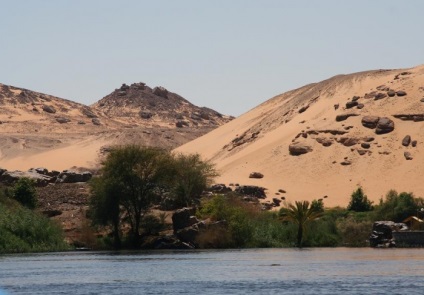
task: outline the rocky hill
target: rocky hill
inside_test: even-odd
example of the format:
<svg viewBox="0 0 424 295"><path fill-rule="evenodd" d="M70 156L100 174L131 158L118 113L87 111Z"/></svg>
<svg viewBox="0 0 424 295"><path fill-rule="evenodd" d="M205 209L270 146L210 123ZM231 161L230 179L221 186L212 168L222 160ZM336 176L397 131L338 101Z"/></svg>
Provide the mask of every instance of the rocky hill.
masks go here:
<svg viewBox="0 0 424 295"><path fill-rule="evenodd" d="M134 83L129 86L125 84L93 105L94 109L108 117L120 122L127 124L147 126L158 126L184 128L185 127L215 127L228 122L231 118L208 108L195 106L185 99L177 94L169 91L162 87L151 88L144 83Z"/></svg>
<svg viewBox="0 0 424 295"><path fill-rule="evenodd" d="M120 89L113 92L91 107L53 96L21 88L0 84L0 168L26 170L30 168L45 167L49 169L62 170L75 166L95 168L103 154L113 145L126 144L138 144L173 148L194 139L227 122L232 119L212 110L195 106L180 96L161 87L152 89L142 83L138 83L130 86L123 85Z"/></svg>
<svg viewBox="0 0 424 295"><path fill-rule="evenodd" d="M267 188L267 199L282 198L290 201L299 200L325 199L325 205L329 206L338 205L347 206L352 190L361 185L370 199L376 202L391 189L412 192L419 196L424 196L424 187L421 180L424 170L424 65L415 68L395 70L377 70L345 75L339 75L324 81L307 85L272 98L242 116L202 137L177 149L181 152L199 152L206 158L215 162L222 175L216 181L225 184L235 183L262 186ZM263 178L249 178L252 172L262 174Z"/></svg>

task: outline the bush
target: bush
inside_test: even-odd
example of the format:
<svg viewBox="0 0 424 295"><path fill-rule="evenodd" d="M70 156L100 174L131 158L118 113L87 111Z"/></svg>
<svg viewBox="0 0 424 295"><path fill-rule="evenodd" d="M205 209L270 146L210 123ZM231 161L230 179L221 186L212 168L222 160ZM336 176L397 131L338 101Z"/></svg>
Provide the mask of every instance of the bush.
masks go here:
<svg viewBox="0 0 424 295"><path fill-rule="evenodd" d="M413 215L417 215L417 213L423 206L423 199L419 198L415 198L413 194L409 193L403 192L399 194L396 191L392 190L387 193L384 201L380 199L380 204L376 208L375 212L374 219L379 220L391 220L395 222L401 222L408 217Z"/></svg>
<svg viewBox="0 0 424 295"><path fill-rule="evenodd" d="M372 202L368 200L367 196L364 193L361 187L360 186L357 190L352 193L350 202L347 208L349 211L362 212L370 211L373 209L372 204Z"/></svg>
<svg viewBox="0 0 424 295"><path fill-rule="evenodd" d="M56 251L69 249L63 238L63 233L60 227L45 217L36 212L23 207L17 203L13 203L0 201L0 253L40 252L45 251Z"/></svg>
<svg viewBox="0 0 424 295"><path fill-rule="evenodd" d="M35 185L34 181L28 178L20 178L16 183L14 186L13 191L13 198L24 206L28 208L33 209L36 207L37 203L37 199Z"/></svg>

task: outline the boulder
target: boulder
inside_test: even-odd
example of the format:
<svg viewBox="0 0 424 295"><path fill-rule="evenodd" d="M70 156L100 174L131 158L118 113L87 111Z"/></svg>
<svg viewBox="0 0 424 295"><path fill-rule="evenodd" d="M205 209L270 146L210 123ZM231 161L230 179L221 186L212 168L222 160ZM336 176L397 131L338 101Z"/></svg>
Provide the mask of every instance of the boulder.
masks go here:
<svg viewBox="0 0 424 295"><path fill-rule="evenodd" d="M164 98L168 98L168 90L163 87L159 86L160 87L155 87L153 90L153 94L154 94L160 97Z"/></svg>
<svg viewBox="0 0 424 295"><path fill-rule="evenodd" d="M374 100L379 100L384 98L387 97L387 94L383 93L379 92L381 93L377 93L374 98Z"/></svg>
<svg viewBox="0 0 424 295"><path fill-rule="evenodd" d="M149 119L153 117L153 114L151 112L145 111L141 111L140 110L139 115L142 119Z"/></svg>
<svg viewBox="0 0 424 295"><path fill-rule="evenodd" d="M358 101L350 101L346 103L346 108L349 109L354 107L358 105L359 104Z"/></svg>
<svg viewBox="0 0 424 295"><path fill-rule="evenodd" d="M42 105L42 110L48 113L56 113L56 111L54 107L52 106L46 105Z"/></svg>
<svg viewBox="0 0 424 295"><path fill-rule="evenodd" d="M56 183L72 183L85 182L89 181L92 177L92 174L89 172L85 172L79 173L72 171L65 170L62 172L57 176Z"/></svg>
<svg viewBox="0 0 424 295"><path fill-rule="evenodd" d="M172 216L173 227L174 233L177 233L177 231L183 229L192 225L191 216L194 216L195 212L195 208L184 208L176 210Z"/></svg>
<svg viewBox="0 0 424 295"><path fill-rule="evenodd" d="M24 171L4 171L0 176L0 182L3 183L10 185L14 184L17 181L21 178L28 178L34 181L36 185L40 187L47 186L51 179L49 176L40 174L34 171L22 172Z"/></svg>
<svg viewBox="0 0 424 295"><path fill-rule="evenodd" d="M96 126L101 125L100 120L96 118L93 118L92 121L93 125L98 125Z"/></svg>
<svg viewBox="0 0 424 295"><path fill-rule="evenodd" d="M424 98L423 98L419 100L421 101L419 102L424 102Z"/></svg>
<svg viewBox="0 0 424 295"><path fill-rule="evenodd" d="M309 107L309 105L307 105L302 107L301 107L298 112L301 113L305 112Z"/></svg>
<svg viewBox="0 0 424 295"><path fill-rule="evenodd" d="M363 109L365 105L361 103L360 102L357 106L357 109Z"/></svg>
<svg viewBox="0 0 424 295"><path fill-rule="evenodd" d="M414 147L418 146L417 145L417 140L415 140L411 142L411 146Z"/></svg>
<svg viewBox="0 0 424 295"><path fill-rule="evenodd" d="M262 173L258 172L252 172L251 174L250 172L249 178L260 179L264 177L264 175Z"/></svg>
<svg viewBox="0 0 424 295"><path fill-rule="evenodd" d="M62 117L58 117L57 119L56 117L56 121L61 124L67 123L71 121L70 119Z"/></svg>
<svg viewBox="0 0 424 295"><path fill-rule="evenodd" d="M289 149L290 155L297 156L304 154L305 154L312 151L312 148L305 144L295 143L289 145Z"/></svg>
<svg viewBox="0 0 424 295"><path fill-rule="evenodd" d="M177 250L183 249L185 250L190 249L194 249L194 246L184 242L180 241L176 236L172 235L168 235L164 236L153 236L147 237L145 241L140 248L145 249L153 249L162 250L166 249Z"/></svg>
<svg viewBox="0 0 424 295"><path fill-rule="evenodd" d="M81 109L81 113L87 117L91 119L96 118L97 118L97 115L96 115L88 108L85 107Z"/></svg>
<svg viewBox="0 0 424 295"><path fill-rule="evenodd" d="M233 190L229 187L228 187L224 184L215 184L213 185L207 189L207 191L224 194L225 193L231 192Z"/></svg>
<svg viewBox="0 0 424 295"><path fill-rule="evenodd" d="M398 92L397 90L396 95L400 97L408 95L407 94L405 91L401 90L399 91Z"/></svg>
<svg viewBox="0 0 424 295"><path fill-rule="evenodd" d="M396 223L392 221L378 221L373 224L372 231L370 236L369 241L371 247L391 247L395 246L395 244L392 233L394 231L403 231L408 229L404 223Z"/></svg>
<svg viewBox="0 0 424 295"><path fill-rule="evenodd" d="M345 160L340 163L340 164L344 166L346 166L351 165L351 161L349 160Z"/></svg>
<svg viewBox="0 0 424 295"><path fill-rule="evenodd" d="M359 143L360 139L355 137L344 137L340 138L338 142L344 145L345 146L349 147L350 146L357 145L355 144Z"/></svg>
<svg viewBox="0 0 424 295"><path fill-rule="evenodd" d="M367 128L373 129L376 128L377 125L380 118L381 117L375 116L364 116L361 121L362 125Z"/></svg>
<svg viewBox="0 0 424 295"><path fill-rule="evenodd" d="M367 153L369 152L366 150L358 149L357 151L360 156L361 154L361 156L366 154Z"/></svg>
<svg viewBox="0 0 424 295"><path fill-rule="evenodd" d="M410 152L406 151L405 150L404 155L405 159L408 160L412 160L413 158Z"/></svg>
<svg viewBox="0 0 424 295"><path fill-rule="evenodd" d="M277 198L273 198L272 201L273 199L273 203L275 207L279 207L281 203L281 200Z"/></svg>
<svg viewBox="0 0 424 295"><path fill-rule="evenodd" d="M393 131L395 127L394 124L394 122L390 119L386 117L383 117L378 120L378 121L375 132L377 134L385 134Z"/></svg>
<svg viewBox="0 0 424 295"><path fill-rule="evenodd" d="M392 90L389 90L387 93L388 96L390 97L394 97L396 94L396 92Z"/></svg>
<svg viewBox="0 0 424 295"><path fill-rule="evenodd" d="M352 101L357 101L361 98L358 96L353 96L352 99Z"/></svg>
<svg viewBox="0 0 424 295"><path fill-rule="evenodd" d="M325 147L328 147L332 145L333 141L334 140L324 137L320 137L316 138L316 141L321 144Z"/></svg>
<svg viewBox="0 0 424 295"><path fill-rule="evenodd" d="M353 113L346 113L344 114L340 114L336 116L336 121L338 122L343 121L350 117L355 116L359 116L359 114Z"/></svg>
<svg viewBox="0 0 424 295"><path fill-rule="evenodd" d="M370 148L370 144L365 142L363 143L361 143L361 147L365 149L369 149Z"/></svg>
<svg viewBox="0 0 424 295"><path fill-rule="evenodd" d="M241 195L246 196L253 196L257 198L264 199L266 198L265 189L265 188L257 186L238 186L237 188L236 186L235 192Z"/></svg>
<svg viewBox="0 0 424 295"><path fill-rule="evenodd" d="M402 145L406 147L408 147L410 145L411 141L411 137L412 136L408 135L404 137L402 141Z"/></svg>

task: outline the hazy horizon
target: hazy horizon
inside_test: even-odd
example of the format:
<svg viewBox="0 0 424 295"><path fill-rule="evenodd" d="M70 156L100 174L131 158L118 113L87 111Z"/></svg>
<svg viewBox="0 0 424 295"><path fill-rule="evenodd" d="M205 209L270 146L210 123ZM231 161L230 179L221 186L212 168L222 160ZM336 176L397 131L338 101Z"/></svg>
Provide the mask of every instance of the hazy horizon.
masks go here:
<svg viewBox="0 0 424 295"><path fill-rule="evenodd" d="M0 52L0 83L12 85L50 94L89 105L102 98L124 83L145 82L151 87L162 86L181 95L196 105L210 107L222 113L237 116L280 93L339 74L382 68L403 68L412 67L423 63L424 42L420 36L424 21L421 16L424 6L422 1L319 1L314 2L304 1L195 1L86 1L76 0L71 2L50 0L30 1L3 1L4 14L0 20L0 31L4 37Z"/></svg>

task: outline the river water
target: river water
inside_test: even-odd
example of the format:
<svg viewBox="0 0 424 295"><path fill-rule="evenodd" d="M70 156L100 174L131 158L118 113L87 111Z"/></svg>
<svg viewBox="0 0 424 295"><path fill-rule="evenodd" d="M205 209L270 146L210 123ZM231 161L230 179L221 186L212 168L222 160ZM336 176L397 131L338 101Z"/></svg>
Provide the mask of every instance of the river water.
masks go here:
<svg viewBox="0 0 424 295"><path fill-rule="evenodd" d="M424 294L424 249L379 249L326 248L322 249L270 249L206 251L122 252L76 252L37 254L7 255L0 256L0 287L8 294L339 294Z"/></svg>

